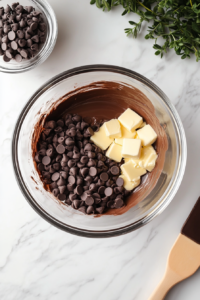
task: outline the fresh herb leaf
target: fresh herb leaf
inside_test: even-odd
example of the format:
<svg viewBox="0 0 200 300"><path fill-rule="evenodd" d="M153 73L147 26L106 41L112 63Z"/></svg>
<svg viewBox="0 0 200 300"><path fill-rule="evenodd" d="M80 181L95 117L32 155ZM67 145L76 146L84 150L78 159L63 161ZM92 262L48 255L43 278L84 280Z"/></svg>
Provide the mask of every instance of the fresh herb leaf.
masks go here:
<svg viewBox="0 0 200 300"><path fill-rule="evenodd" d="M196 62L200 60L200 0L141 0L91 0L89 4L95 4L99 8L109 11L116 6L122 6L124 9L122 16L131 12L135 13L140 16L139 22L129 21L129 24L133 26L132 28L126 28L125 32L127 36L131 35L135 38L137 37L141 29L142 23L151 21L152 25L148 27L148 34L145 35L145 39L152 39L156 41L153 47L156 50L155 55L159 55L162 57L170 49L174 49L177 55L180 55L182 59L190 58L190 54L195 54L196 58ZM158 37L162 37L164 41L163 45L158 45L157 42Z"/></svg>

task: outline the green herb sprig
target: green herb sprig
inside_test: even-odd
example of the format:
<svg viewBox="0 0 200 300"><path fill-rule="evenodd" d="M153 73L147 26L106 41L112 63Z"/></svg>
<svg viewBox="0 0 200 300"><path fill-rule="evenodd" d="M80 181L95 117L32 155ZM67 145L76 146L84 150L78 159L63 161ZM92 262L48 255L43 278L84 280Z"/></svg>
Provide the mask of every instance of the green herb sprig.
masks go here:
<svg viewBox="0 0 200 300"><path fill-rule="evenodd" d="M148 32L145 36L145 39L154 39L155 41L153 48L156 50L154 55L160 55L162 59L164 53L173 48L177 55L181 56L182 59L189 58L191 54L195 54L196 58L196 62L200 60L200 0L160 0L162 1L149 0L91 0L89 4L95 4L99 8L109 11L116 6L123 6L124 10L122 14L123 15L133 12L140 16L139 22L129 21L129 24L133 26L132 28L126 28L125 32L128 36L131 35L136 38L141 29L142 23L152 21L152 25L148 27ZM157 44L158 37L162 37L164 40L162 45Z"/></svg>

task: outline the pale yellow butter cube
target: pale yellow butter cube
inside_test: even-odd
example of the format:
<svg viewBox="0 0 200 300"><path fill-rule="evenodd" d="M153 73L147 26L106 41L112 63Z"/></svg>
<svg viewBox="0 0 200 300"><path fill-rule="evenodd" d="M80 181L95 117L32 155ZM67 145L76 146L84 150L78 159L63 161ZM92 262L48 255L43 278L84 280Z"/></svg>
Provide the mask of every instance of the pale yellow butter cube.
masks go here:
<svg viewBox="0 0 200 300"><path fill-rule="evenodd" d="M114 138L111 138L106 135L105 127L105 123L100 127L99 131L95 132L93 136L92 135L90 139L94 142L95 146L96 145L103 150L106 150L114 140Z"/></svg>
<svg viewBox="0 0 200 300"><path fill-rule="evenodd" d="M139 128L143 128L146 124L146 122L143 122L140 126Z"/></svg>
<svg viewBox="0 0 200 300"><path fill-rule="evenodd" d="M119 145L114 143L114 141L110 146L106 153L106 156L111 159L117 162L120 162L122 159L122 146Z"/></svg>
<svg viewBox="0 0 200 300"><path fill-rule="evenodd" d="M135 139L140 139L137 133L137 132L136 130L136 134L134 138Z"/></svg>
<svg viewBox="0 0 200 300"><path fill-rule="evenodd" d="M139 179L135 181L129 181L127 177L126 176L122 174L123 175L118 176L124 180L124 185L123 185L125 189L129 191L134 189L135 188L140 184L141 180Z"/></svg>
<svg viewBox="0 0 200 300"><path fill-rule="evenodd" d="M132 110L129 107L118 119L121 124L128 130L130 131L134 131L135 129L140 127L140 126L143 122L143 118L136 113Z"/></svg>
<svg viewBox="0 0 200 300"><path fill-rule="evenodd" d="M156 152L152 146L148 146L141 149L141 154L140 159L135 159L133 158L132 160L137 166L142 167L149 171L150 172L154 169L156 162L158 156ZM125 161L127 162L126 159Z"/></svg>
<svg viewBox="0 0 200 300"><path fill-rule="evenodd" d="M126 138L134 138L136 134L136 131L132 131L134 132L128 130L123 126L121 124L121 138L117 138L115 139L115 143L120 144L118 145L123 145L123 139Z"/></svg>
<svg viewBox="0 0 200 300"><path fill-rule="evenodd" d="M129 160L128 162L122 165L121 166L121 170L123 174L127 177L129 181L135 181L139 180L142 175L146 174L146 170L145 169L138 166L135 166L135 165L132 160Z"/></svg>
<svg viewBox="0 0 200 300"><path fill-rule="evenodd" d="M140 158L141 148L141 140L139 139L126 139L126 137L123 141L122 150L122 156L125 157L136 158Z"/></svg>
<svg viewBox="0 0 200 300"><path fill-rule="evenodd" d="M106 135L113 138L121 137L121 127L119 121L117 119L113 119L107 122L105 122Z"/></svg>
<svg viewBox="0 0 200 300"><path fill-rule="evenodd" d="M137 131L138 137L141 139L143 147L144 146L148 146L152 144L156 141L157 137L157 135L153 128L149 125L145 125L145 126Z"/></svg>

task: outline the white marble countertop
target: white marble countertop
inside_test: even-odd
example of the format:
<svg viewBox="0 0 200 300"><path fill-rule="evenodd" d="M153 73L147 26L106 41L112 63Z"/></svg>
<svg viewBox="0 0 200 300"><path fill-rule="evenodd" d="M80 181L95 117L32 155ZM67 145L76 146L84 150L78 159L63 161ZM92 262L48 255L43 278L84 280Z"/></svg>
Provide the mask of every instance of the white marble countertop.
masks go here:
<svg viewBox="0 0 200 300"><path fill-rule="evenodd" d="M183 61L172 52L166 55L162 60L154 55L152 47L153 41L147 41L140 37L136 40L126 37L123 30L128 24L128 20L134 20L133 16L120 17L121 10L117 7L113 12L105 13L89 4L89 0L48 0L55 11L58 20L59 32L57 43L53 52L46 62L32 71L18 75L0 74L0 126L1 130L0 139L0 300L46 300L86 300L147 300L163 275L168 254L181 229L182 225L200 194L200 140L199 136L200 124L200 62L196 63L194 58ZM13 129L18 116L27 100L37 88L53 76L60 72L77 66L96 63L111 64L128 68L142 74L159 86L168 96L174 104L182 120L186 134L188 146L188 158L185 176L178 192L169 207L159 216L146 226L132 233L119 237L107 239L88 239L70 235L55 228L45 221L33 211L20 192L14 177L11 159L11 142ZM174 287L167 296L166 300L200 300L200 269L195 275Z"/></svg>

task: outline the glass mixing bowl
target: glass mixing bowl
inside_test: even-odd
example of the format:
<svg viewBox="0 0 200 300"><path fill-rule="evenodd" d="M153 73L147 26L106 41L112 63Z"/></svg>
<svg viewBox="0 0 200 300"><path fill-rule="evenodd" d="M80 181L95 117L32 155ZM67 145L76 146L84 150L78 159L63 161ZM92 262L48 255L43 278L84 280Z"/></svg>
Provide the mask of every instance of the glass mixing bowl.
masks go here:
<svg viewBox="0 0 200 300"><path fill-rule="evenodd" d="M22 192L28 202L40 216L52 224L63 230L77 235L89 237L109 237L124 234L134 230L146 224L165 209L170 203L177 191L183 178L186 162L187 151L186 140L183 126L177 112L172 104L165 94L154 84L149 80L137 73L120 67L105 65L91 65L76 68L62 73L53 78L37 90L28 101L21 113L17 122L13 135L12 150L12 154L14 169L17 181ZM161 124L165 124L165 130L168 140L168 148L165 159L164 168L156 185L148 196L139 203L124 214L116 216L104 215L98 218L91 215L85 215L59 202L47 191L43 187L33 163L31 147L31 140L34 126L37 122L41 114L45 113L51 104L70 91L97 81L112 81L130 85L139 89L146 95L155 107L156 114Z"/></svg>
<svg viewBox="0 0 200 300"><path fill-rule="evenodd" d="M17 62L13 59L9 62L4 62L3 57L4 56L0 56L0 72L11 73L21 73L29 70L44 62L49 56L53 50L57 40L58 28L55 14L52 8L49 3L45 0L20 0L18 4L25 6L33 6L36 10L41 12L47 26L46 40L42 47L35 57L28 60L22 60L22 62ZM15 1L11 0L3 0L0 2L0 6L6 8L7 4L11 6L11 4Z"/></svg>

